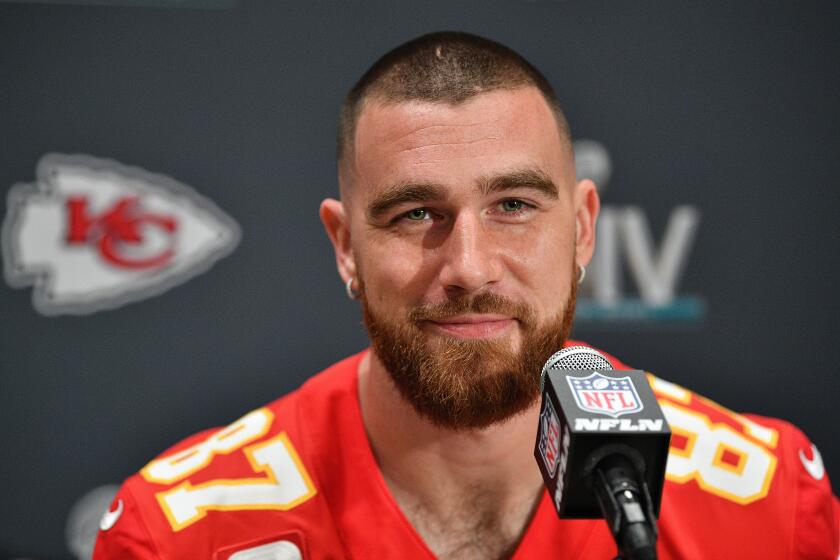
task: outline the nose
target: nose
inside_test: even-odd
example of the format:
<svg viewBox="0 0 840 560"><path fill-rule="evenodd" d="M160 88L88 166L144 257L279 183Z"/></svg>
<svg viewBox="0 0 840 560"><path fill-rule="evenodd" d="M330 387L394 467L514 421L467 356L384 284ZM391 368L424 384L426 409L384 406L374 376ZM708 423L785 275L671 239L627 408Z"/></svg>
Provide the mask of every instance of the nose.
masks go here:
<svg viewBox="0 0 840 560"><path fill-rule="evenodd" d="M499 281L502 269L497 248L492 238L491 232L486 231L481 222L480 217L463 212L457 216L446 240L440 248L443 254L443 263L440 274L440 281L445 291L451 295L460 295L476 292Z"/></svg>

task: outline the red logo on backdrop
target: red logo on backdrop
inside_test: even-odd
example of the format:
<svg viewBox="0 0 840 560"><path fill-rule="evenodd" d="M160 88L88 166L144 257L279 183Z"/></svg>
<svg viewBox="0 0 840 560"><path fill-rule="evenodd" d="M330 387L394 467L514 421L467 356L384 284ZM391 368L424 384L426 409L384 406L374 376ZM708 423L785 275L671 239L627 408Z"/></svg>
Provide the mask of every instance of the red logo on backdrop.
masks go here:
<svg viewBox="0 0 840 560"><path fill-rule="evenodd" d="M175 254L172 243L165 249L146 257L133 257L125 254L123 250L128 245L143 245L143 226L156 227L170 235L176 232L178 223L175 217L142 211L138 197L122 197L110 208L97 216L90 214L88 197L75 196L67 199L66 207L69 226L66 240L69 245L83 245L92 244L96 246L100 255L105 261L114 266L129 269L147 269L160 267L168 263Z"/></svg>
<svg viewBox="0 0 840 560"><path fill-rule="evenodd" d="M109 160L80 155L48 154L39 160L36 183L14 185L7 196L7 213L0 233L5 279L13 287L33 286L33 305L44 315L83 314L114 308L159 294L204 272L236 247L240 238L239 225L212 202L190 187L171 178Z"/></svg>

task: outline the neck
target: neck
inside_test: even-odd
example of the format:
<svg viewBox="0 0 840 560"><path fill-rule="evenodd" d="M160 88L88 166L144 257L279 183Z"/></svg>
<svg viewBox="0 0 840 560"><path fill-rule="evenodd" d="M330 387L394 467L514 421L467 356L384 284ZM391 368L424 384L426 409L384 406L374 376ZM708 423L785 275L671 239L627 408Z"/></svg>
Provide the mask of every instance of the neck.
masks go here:
<svg viewBox="0 0 840 560"><path fill-rule="evenodd" d="M469 491L479 494L486 507L497 508L501 511L524 510L527 521L542 490L542 479L533 455L539 412L539 403L535 403L524 412L501 423L482 429L456 431L435 425L419 415L399 393L387 372L371 351L361 361L359 373L359 389L363 420L375 455L384 477L400 506L410 503L419 504L432 515L446 516Z"/></svg>

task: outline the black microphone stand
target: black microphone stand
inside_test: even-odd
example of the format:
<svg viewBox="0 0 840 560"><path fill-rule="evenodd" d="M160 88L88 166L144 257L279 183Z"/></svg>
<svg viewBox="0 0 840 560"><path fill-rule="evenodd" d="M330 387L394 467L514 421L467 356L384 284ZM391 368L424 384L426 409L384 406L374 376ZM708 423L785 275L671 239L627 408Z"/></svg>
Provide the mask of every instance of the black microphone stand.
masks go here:
<svg viewBox="0 0 840 560"><path fill-rule="evenodd" d="M656 545L658 532L651 498L646 484L640 473L644 473L644 464L640 455L632 449L621 446L609 446L609 449L600 450L588 461L592 466L588 479L596 496L602 512L618 547L619 555L615 560L657 560Z"/></svg>

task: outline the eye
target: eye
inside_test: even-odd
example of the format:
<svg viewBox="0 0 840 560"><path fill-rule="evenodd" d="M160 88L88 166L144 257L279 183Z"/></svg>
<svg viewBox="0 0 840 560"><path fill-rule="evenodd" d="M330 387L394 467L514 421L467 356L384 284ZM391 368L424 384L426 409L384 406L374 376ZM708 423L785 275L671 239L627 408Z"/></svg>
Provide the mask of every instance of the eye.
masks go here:
<svg viewBox="0 0 840 560"><path fill-rule="evenodd" d="M421 221L427 219L429 216L429 210L425 208L415 208L406 213L405 217L413 221Z"/></svg>
<svg viewBox="0 0 840 560"><path fill-rule="evenodd" d="M501 209L505 212L516 212L521 210L525 207L525 203L519 200L505 200L500 203Z"/></svg>

